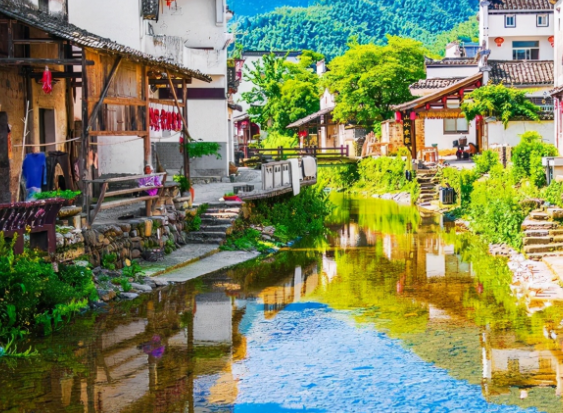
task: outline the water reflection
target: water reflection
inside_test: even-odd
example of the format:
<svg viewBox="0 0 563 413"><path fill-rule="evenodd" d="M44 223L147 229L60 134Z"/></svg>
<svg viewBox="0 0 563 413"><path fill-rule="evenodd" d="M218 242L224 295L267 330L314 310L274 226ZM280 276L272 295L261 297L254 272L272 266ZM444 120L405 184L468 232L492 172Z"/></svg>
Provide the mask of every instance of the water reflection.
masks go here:
<svg viewBox="0 0 563 413"><path fill-rule="evenodd" d="M561 347L563 309L556 304L530 315L528 306L521 305L512 298L503 261L486 255L486 248L467 235L448 234L448 225L441 217L419 215L416 210L385 201L342 198L333 199L339 206L327 224L331 232L327 239L305 240L294 249L264 261L247 263L230 271L214 274L110 309L107 313L87 316L52 337L35 343L44 356L39 360L0 364L0 412L141 412L325 412L484 411L517 412L522 410L556 412L562 411L563 369Z"/></svg>

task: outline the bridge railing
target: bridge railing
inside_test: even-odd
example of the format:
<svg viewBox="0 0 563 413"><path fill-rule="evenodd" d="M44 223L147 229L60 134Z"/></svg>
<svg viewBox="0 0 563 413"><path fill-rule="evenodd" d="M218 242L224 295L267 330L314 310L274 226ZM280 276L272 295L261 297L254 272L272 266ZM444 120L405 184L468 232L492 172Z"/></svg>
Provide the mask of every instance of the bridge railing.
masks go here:
<svg viewBox="0 0 563 413"><path fill-rule="evenodd" d="M271 191L292 186L292 169L289 161L280 161L278 162L272 162L266 163L261 165L262 177L262 191ZM317 172L315 168L315 174L311 176L304 176L302 160L299 160L299 166L298 171L300 184L307 182L315 182L317 178Z"/></svg>
<svg viewBox="0 0 563 413"><path fill-rule="evenodd" d="M312 156L316 158L328 158L349 157L349 146L342 145L339 147L322 147L320 148L315 146L311 147L297 148L287 148L281 147L270 149L248 148L249 156L270 156L282 159L285 157L290 158L306 156Z"/></svg>

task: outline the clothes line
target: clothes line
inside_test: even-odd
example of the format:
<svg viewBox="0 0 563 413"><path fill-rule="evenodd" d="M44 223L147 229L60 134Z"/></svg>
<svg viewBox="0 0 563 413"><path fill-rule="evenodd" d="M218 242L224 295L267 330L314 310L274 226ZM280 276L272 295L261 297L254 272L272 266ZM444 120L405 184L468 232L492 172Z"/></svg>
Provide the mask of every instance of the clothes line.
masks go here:
<svg viewBox="0 0 563 413"><path fill-rule="evenodd" d="M82 139L81 137L77 137L79 138L74 138L72 139L59 142L48 143L42 144L28 144L14 145L14 147L43 147L61 145L71 142L73 142Z"/></svg>
<svg viewBox="0 0 563 413"><path fill-rule="evenodd" d="M90 145L95 146L110 146L123 144L139 140L143 140L145 138L143 137L138 137L136 138L124 141L108 143L90 142Z"/></svg>

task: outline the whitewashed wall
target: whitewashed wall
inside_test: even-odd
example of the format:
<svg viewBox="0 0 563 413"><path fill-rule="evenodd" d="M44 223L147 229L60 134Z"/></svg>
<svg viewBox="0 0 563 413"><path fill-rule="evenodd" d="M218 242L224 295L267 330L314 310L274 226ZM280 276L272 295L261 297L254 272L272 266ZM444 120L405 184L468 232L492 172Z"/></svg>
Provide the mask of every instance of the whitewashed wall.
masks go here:
<svg viewBox="0 0 563 413"><path fill-rule="evenodd" d="M448 134L444 133L444 119L425 119L425 146L429 147L433 144L438 144L438 149L440 150L453 148L453 141L463 137L467 137L468 143L472 143L476 144L476 134L475 121L469 123L469 133L459 134Z"/></svg>
<svg viewBox="0 0 563 413"><path fill-rule="evenodd" d="M555 140L554 125L553 121L534 122L520 121L516 121L514 122L509 122L507 130L506 130L501 122L488 123L488 142L489 146L496 144L507 144L510 146L516 146L520 141L520 136L527 131L536 131L541 134L545 142L553 144Z"/></svg>
<svg viewBox="0 0 563 413"><path fill-rule="evenodd" d="M477 64L473 65L447 65L439 66L435 65L427 66L427 79L437 78L441 78L468 77L478 73L479 70Z"/></svg>
<svg viewBox="0 0 563 413"><path fill-rule="evenodd" d="M81 28L101 36L109 38L117 42L138 50L142 50L142 38L144 34L144 25L141 17L140 0L98 0L94 1L88 0L68 0L69 22Z"/></svg>
<svg viewBox="0 0 563 413"><path fill-rule="evenodd" d="M516 22L516 27L505 27L505 18L506 14L489 13L489 37L495 38L498 37L502 37L506 39L508 37L531 36L545 36L546 38L553 35L554 30L553 13L548 13L549 26L545 27L537 27L536 22L536 18L537 14L547 14L541 12L535 13L533 12L529 13L515 14ZM507 13L511 15L515 13Z"/></svg>
<svg viewBox="0 0 563 413"><path fill-rule="evenodd" d="M131 136L121 137L114 137L108 136L106 137L98 137L99 146L97 147L98 151L99 171L100 175L113 174L142 174L144 169L144 142L142 138L131 142L131 140L136 138ZM115 144L119 142L126 142L128 143ZM112 144L105 147L104 144Z"/></svg>
<svg viewBox="0 0 563 413"><path fill-rule="evenodd" d="M491 54L489 60L513 60L513 41L539 41L539 60L553 60L554 56L554 49L548 40L548 36L541 37L527 36L519 36L503 37L505 40L501 47L497 46L494 40L497 36L491 36L489 39L489 46L491 50Z"/></svg>

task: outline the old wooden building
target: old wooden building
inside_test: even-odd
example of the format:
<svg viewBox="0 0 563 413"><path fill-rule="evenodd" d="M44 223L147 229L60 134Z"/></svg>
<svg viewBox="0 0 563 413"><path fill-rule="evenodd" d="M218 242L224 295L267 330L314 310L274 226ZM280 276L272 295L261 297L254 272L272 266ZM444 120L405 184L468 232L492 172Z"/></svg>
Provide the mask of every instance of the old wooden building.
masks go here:
<svg viewBox="0 0 563 413"><path fill-rule="evenodd" d="M7 202L22 198L20 187L22 164L27 155L45 153L48 167L52 169L45 177L53 180L54 162L63 168L62 185L67 188L82 188L83 179L99 178L105 171L115 171L121 174L140 174L151 159L150 130L151 126L150 103L167 103L174 108L176 125L185 136L189 134L185 120L187 116L186 87L194 78L210 83L211 78L198 71L165 61L88 32L68 23L63 0L0 0L0 176L0 202ZM172 92L166 102L159 99L158 88L167 88ZM46 182L47 187L61 183Z"/></svg>

